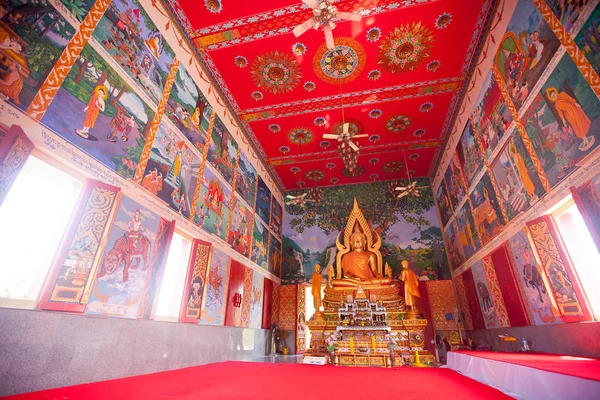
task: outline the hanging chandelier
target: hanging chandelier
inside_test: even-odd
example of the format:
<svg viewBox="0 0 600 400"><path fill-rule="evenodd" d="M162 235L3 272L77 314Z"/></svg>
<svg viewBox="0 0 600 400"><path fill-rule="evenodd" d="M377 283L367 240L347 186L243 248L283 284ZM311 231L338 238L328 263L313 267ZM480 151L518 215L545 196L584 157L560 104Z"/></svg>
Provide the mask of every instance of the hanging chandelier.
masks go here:
<svg viewBox="0 0 600 400"><path fill-rule="evenodd" d="M296 37L300 36L311 28L317 30L322 27L325 37L328 50L335 48L332 32L336 26L333 20L336 19L354 21L360 21L362 17L361 14L356 13L342 12L338 11L333 0L302 0L303 3L313 10L313 16L301 24L294 28L293 32Z"/></svg>
<svg viewBox="0 0 600 400"><path fill-rule="evenodd" d="M359 156L360 150L360 144L357 142L352 142L351 137L342 137L338 142L337 151L341 158L345 168L350 172L353 172L357 165L357 161Z"/></svg>

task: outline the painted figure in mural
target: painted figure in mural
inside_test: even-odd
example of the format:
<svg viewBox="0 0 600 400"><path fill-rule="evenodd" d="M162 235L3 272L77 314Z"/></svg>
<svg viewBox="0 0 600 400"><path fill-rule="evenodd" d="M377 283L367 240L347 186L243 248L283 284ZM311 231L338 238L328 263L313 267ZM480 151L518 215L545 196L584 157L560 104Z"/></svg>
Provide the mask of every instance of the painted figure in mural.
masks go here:
<svg viewBox="0 0 600 400"><path fill-rule="evenodd" d="M390 265L386 262L385 267L385 275L386 277L391 279L392 277L392 269Z"/></svg>
<svg viewBox="0 0 600 400"><path fill-rule="evenodd" d="M402 269L401 273L400 278L404 283L405 303L409 311L418 311L418 303L420 298L419 287L418 289L419 281L418 276L410 269L409 264L407 260L403 260L401 263Z"/></svg>
<svg viewBox="0 0 600 400"><path fill-rule="evenodd" d="M6 69L0 77L0 94L14 101L17 105L21 104L18 97L23 87L23 82L20 71L20 66L12 59L8 58L6 61Z"/></svg>
<svg viewBox="0 0 600 400"><path fill-rule="evenodd" d="M479 293L482 300L482 304L484 311L485 312L486 312L493 308L493 305L488 287L484 283L480 282L477 283L477 288Z"/></svg>
<svg viewBox="0 0 600 400"><path fill-rule="evenodd" d="M139 240L143 233L144 229L142 225L141 216L139 209L137 209L134 214L131 220L129 221L128 226L129 231L128 234L129 239L132 241L132 246L134 250L139 250Z"/></svg>
<svg viewBox="0 0 600 400"><path fill-rule="evenodd" d="M523 260L524 264L522 269L523 271L523 277L525 281L526 286L530 287L537 289L539 297L540 302L544 302L543 298L542 293L546 294L546 288L545 286L537 264L532 258L531 250L527 246L523 252Z"/></svg>
<svg viewBox="0 0 600 400"><path fill-rule="evenodd" d="M522 157L518 152L515 146L511 143L509 147L509 152L511 156L514 161L520 177L529 198L533 198L535 195L535 186L529 175L528 170Z"/></svg>
<svg viewBox="0 0 600 400"><path fill-rule="evenodd" d="M563 126L568 132L573 134L582 141L579 147L581 151L588 151L594 143L596 138L587 136L591 125L591 121L587 116L578 102L564 91L558 92L557 88L548 88L546 92L549 100L553 103L556 110L561 120Z"/></svg>
<svg viewBox="0 0 600 400"><path fill-rule="evenodd" d="M107 135L107 140L111 142L117 142L119 134L123 136L125 135L125 131L127 127L128 119L126 115L125 108L118 106L117 108L117 112L110 122L110 126L113 130Z"/></svg>
<svg viewBox="0 0 600 400"><path fill-rule="evenodd" d="M190 297L188 301L188 306L194 308L198 308L201 306L202 298L202 287L203 289L202 281L200 277L196 277L193 281L192 286L192 290L190 294Z"/></svg>
<svg viewBox="0 0 600 400"><path fill-rule="evenodd" d="M377 260L375 254L365 249L366 241L366 236L358 229L358 224L350 238L350 243L353 250L342 257L342 269L346 277L366 280L370 280L374 278L381 278L377 270Z"/></svg>
<svg viewBox="0 0 600 400"><path fill-rule="evenodd" d="M83 124L83 128L75 130L78 135L83 138L88 139L89 137L89 130L94 127L95 123L99 116L101 111L105 111L105 102L107 95L107 90L105 86L102 85L97 87L93 90L92 95L87 105L84 109L86 113Z"/></svg>
<svg viewBox="0 0 600 400"><path fill-rule="evenodd" d="M163 182L162 173L158 173L157 169L155 168L145 176L142 181L142 186L154 195L156 196L158 192L162 190L162 184Z"/></svg>
<svg viewBox="0 0 600 400"><path fill-rule="evenodd" d="M313 302L315 311L319 312L321 305L321 289L322 281L321 268L319 264L314 265L314 272L311 279L312 281L312 290Z"/></svg>

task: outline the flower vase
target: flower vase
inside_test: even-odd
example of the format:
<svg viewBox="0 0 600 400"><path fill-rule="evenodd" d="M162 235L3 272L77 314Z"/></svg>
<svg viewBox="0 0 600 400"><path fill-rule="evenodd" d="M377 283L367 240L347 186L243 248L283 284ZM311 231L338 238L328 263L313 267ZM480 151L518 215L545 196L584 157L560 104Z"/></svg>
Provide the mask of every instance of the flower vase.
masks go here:
<svg viewBox="0 0 600 400"><path fill-rule="evenodd" d="M330 352L329 350L329 362L331 366L335 365L335 350L331 350Z"/></svg>

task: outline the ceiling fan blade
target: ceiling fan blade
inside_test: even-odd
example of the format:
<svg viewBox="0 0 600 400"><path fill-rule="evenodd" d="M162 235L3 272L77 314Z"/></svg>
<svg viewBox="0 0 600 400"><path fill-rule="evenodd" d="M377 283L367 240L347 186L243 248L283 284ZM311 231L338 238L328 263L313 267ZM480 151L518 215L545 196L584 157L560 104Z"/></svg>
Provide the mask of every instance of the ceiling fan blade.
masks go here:
<svg viewBox="0 0 600 400"><path fill-rule="evenodd" d="M301 24L296 26L293 30L293 34L297 37L301 36L303 34L313 27L313 21L314 20L310 19Z"/></svg>
<svg viewBox="0 0 600 400"><path fill-rule="evenodd" d="M338 11L336 16L343 20L354 21L356 22L361 21L363 15L356 13L340 12Z"/></svg>
<svg viewBox="0 0 600 400"><path fill-rule="evenodd" d="M323 134L322 138L323 137L325 139L338 139L339 135L329 134Z"/></svg>
<svg viewBox="0 0 600 400"><path fill-rule="evenodd" d="M413 193L415 197L420 197L420 193L417 191L416 191Z"/></svg>
<svg viewBox="0 0 600 400"><path fill-rule="evenodd" d="M318 0L303 0L301 1L309 7L312 8L316 5L317 1Z"/></svg>
<svg viewBox="0 0 600 400"><path fill-rule="evenodd" d="M400 193L397 197L399 199L405 197L407 195L408 195L409 192L405 191L407 192Z"/></svg>
<svg viewBox="0 0 600 400"><path fill-rule="evenodd" d="M343 126L343 133L346 134L349 132L350 123L344 123Z"/></svg>
<svg viewBox="0 0 600 400"><path fill-rule="evenodd" d="M327 49L331 50L335 48L335 45L332 33L332 27L328 26L324 26L323 29L325 37Z"/></svg>
<svg viewBox="0 0 600 400"><path fill-rule="evenodd" d="M297 198L295 197L297 196L287 195L286 198L293 199Z"/></svg>
<svg viewBox="0 0 600 400"><path fill-rule="evenodd" d="M408 187L400 186L398 187L396 187L395 190L402 191L406 190L407 188L408 190Z"/></svg>
<svg viewBox="0 0 600 400"><path fill-rule="evenodd" d="M358 152L360 149L359 148L354 142L350 141L348 143L351 148L356 152Z"/></svg>
<svg viewBox="0 0 600 400"><path fill-rule="evenodd" d="M353 138L362 138L370 136L366 134L362 134L360 135L355 135L351 137Z"/></svg>
<svg viewBox="0 0 600 400"><path fill-rule="evenodd" d="M304 193L297 198L303 199L307 196L308 192L306 192Z"/></svg>

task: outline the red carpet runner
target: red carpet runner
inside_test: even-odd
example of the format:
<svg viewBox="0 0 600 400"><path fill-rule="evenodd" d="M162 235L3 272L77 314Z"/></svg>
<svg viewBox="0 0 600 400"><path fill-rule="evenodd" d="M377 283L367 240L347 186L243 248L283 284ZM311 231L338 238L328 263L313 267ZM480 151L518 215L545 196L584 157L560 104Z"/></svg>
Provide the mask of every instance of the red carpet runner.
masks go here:
<svg viewBox="0 0 600 400"><path fill-rule="evenodd" d="M460 353L475 357L484 358L514 364L525 366L551 372L562 374L593 380L600 381L600 359L571 356L566 355L544 354L510 353L500 353L485 351L456 351L456 353Z"/></svg>
<svg viewBox="0 0 600 400"><path fill-rule="evenodd" d="M355 399L359 400L378 399L386 400L395 399L506 399L510 398L500 392L448 369L403 367L392 369L360 368L302 365L236 362L226 362L122 379L94 383L13 396L5 399L199 399L250 399L254 400L283 399L289 400L332 399Z"/></svg>

